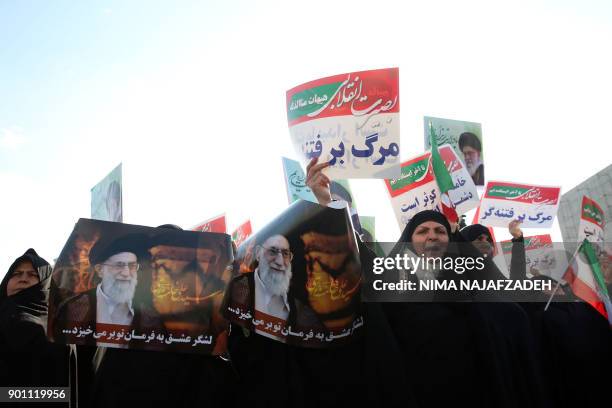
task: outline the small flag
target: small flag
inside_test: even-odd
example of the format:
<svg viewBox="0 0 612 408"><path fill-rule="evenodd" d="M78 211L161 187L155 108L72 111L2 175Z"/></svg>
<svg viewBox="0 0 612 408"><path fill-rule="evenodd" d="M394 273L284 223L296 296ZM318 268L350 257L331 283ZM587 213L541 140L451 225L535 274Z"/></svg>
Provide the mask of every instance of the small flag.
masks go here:
<svg viewBox="0 0 612 408"><path fill-rule="evenodd" d="M441 200L442 212L450 222L457 223L459 218L454 205L447 192L452 189L454 185L452 178L445 164L440 155L437 144L435 132L431 123L429 123L431 144L431 162L435 178L441 193Z"/></svg>
<svg viewBox="0 0 612 408"><path fill-rule="evenodd" d="M606 286L597 257L591 243L585 239L581 244L563 276L563 280L567 281L573 292L577 297L588 303L592 306L609 321L612 326L612 304Z"/></svg>

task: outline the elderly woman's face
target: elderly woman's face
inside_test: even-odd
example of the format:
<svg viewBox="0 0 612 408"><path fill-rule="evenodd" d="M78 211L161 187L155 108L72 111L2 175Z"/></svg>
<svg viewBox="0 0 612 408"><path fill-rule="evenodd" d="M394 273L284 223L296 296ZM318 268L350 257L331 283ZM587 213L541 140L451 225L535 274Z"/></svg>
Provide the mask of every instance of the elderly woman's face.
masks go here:
<svg viewBox="0 0 612 408"><path fill-rule="evenodd" d="M11 296L38 283L39 283L39 277L37 272L31 262L27 261L21 261L15 268L12 273L12 274L7 283L7 296Z"/></svg>
<svg viewBox="0 0 612 408"><path fill-rule="evenodd" d="M421 224L417 227L412 235L411 240L415 251L417 255L423 254L427 257L440 257L444 255L447 249L449 241L449 237L446 228L441 224L434 221L428 221Z"/></svg>

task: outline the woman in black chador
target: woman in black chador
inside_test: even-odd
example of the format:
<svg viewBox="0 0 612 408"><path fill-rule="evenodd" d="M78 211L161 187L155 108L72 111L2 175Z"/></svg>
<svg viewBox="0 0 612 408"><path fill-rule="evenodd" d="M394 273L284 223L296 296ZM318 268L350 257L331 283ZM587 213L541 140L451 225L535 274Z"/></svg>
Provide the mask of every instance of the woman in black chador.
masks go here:
<svg viewBox="0 0 612 408"><path fill-rule="evenodd" d="M69 346L49 343L46 336L49 287L52 269L49 264L32 249L28 249L25 253L14 261L0 284L0 386L38 387L45 386L69 386Z"/></svg>
<svg viewBox="0 0 612 408"><path fill-rule="evenodd" d="M508 302L494 302L494 294L464 291L452 298L433 293L429 302L384 303L385 312L401 352L408 383L413 389L419 407L455 406L486 407L521 407L548 406L542 392L541 379L535 359L535 348L528 318L518 305ZM391 256L408 249L415 254L433 258L482 257L479 251L455 231L443 215L434 211L422 211L414 216L404 230ZM415 280L470 280L503 279L501 273L487 257L482 270L475 269L459 273L451 269L419 271L407 278Z"/></svg>

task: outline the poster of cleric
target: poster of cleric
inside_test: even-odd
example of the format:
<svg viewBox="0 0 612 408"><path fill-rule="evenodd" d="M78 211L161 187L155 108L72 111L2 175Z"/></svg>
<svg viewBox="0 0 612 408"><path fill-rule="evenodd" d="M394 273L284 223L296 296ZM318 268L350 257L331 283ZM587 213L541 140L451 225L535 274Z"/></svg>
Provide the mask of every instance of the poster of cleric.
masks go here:
<svg viewBox="0 0 612 408"><path fill-rule="evenodd" d="M155 228L80 218L54 266L50 296L48 337L58 343L136 349L190 352L209 354L219 354L224 350L227 339L227 324L220 312L225 290L232 277L233 253L230 238L227 234L186 231L169 227Z"/></svg>
<svg viewBox="0 0 612 408"><path fill-rule="evenodd" d="M306 201L298 200L266 227L243 243L237 250L236 263L240 269L240 274L232 280L228 288L223 308L225 317L233 323L275 340L298 346L317 348L332 347L352 340L362 333L363 318L360 314L360 291L362 279L360 260L355 235L348 210L330 208Z"/></svg>

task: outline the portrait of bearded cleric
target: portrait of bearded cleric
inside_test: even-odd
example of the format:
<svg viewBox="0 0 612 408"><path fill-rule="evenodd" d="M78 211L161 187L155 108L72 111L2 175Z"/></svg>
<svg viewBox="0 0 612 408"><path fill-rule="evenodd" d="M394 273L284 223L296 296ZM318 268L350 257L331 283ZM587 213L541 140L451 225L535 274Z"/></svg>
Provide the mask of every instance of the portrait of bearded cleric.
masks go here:
<svg viewBox="0 0 612 408"><path fill-rule="evenodd" d="M224 315L234 323L253 330L258 334L280 341L308 347L327 347L342 334L352 333L356 321L360 319L359 308L361 281L361 270L355 238L351 225L348 211L329 208L304 201L298 201L257 234L245 241L238 250L236 259L242 273L231 281L224 304Z"/></svg>
<svg viewBox="0 0 612 408"><path fill-rule="evenodd" d="M206 233L164 228L156 228L80 218L59 257L53 272L49 303L49 328L55 342L70 344L85 344L109 347L183 351L210 354L221 354L225 348L227 323L220 313L223 295L233 273L233 253L231 239L228 234Z"/></svg>

